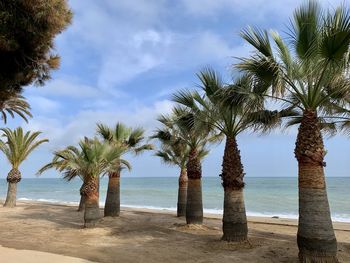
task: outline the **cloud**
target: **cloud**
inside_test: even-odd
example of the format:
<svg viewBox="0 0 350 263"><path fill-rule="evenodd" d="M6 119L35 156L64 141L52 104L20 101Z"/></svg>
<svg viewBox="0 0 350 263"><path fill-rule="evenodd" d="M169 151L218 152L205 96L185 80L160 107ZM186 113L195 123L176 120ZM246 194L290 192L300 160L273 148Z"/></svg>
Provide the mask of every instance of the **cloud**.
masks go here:
<svg viewBox="0 0 350 263"><path fill-rule="evenodd" d="M69 77L66 78L62 77L50 81L42 88L35 87L31 87L25 91L30 94L39 94L43 96L54 97L61 97L82 98L89 98L103 95L102 92L95 88L91 86L79 83L73 80L69 80Z"/></svg>
<svg viewBox="0 0 350 263"><path fill-rule="evenodd" d="M197 16L216 16L220 13L226 13L237 14L248 17L253 21L260 20L266 20L270 19L272 15L280 17L289 15L293 10L306 1L300 0L297 1L293 0L276 1L254 0L246 1L234 0L181 0L182 5L183 5L188 13L193 14ZM334 7L342 3L342 0L324 0L326 1L319 1L326 6Z"/></svg>
<svg viewBox="0 0 350 263"><path fill-rule="evenodd" d="M143 106L136 107L130 110L125 109L123 110L115 108L108 110L82 110L73 116L64 118L47 117L43 116L38 116L29 123L23 125L26 129L43 131L45 137L50 138L50 144L46 146L51 150L59 148L63 148L71 144L76 144L79 140L85 136L95 136L96 123L100 122L109 125L113 125L119 121L133 127L144 127L149 135L157 126L157 121L156 119L159 114L166 114L170 112L173 105L172 101L164 100L160 100L149 106Z"/></svg>
<svg viewBox="0 0 350 263"><path fill-rule="evenodd" d="M49 99L41 96L28 96L27 98L29 103L31 106L33 111L38 111L47 113L51 113L60 109L61 106L59 102L54 100Z"/></svg>
<svg viewBox="0 0 350 263"><path fill-rule="evenodd" d="M168 22L170 17L176 15L181 11L177 5L170 1L148 1L140 0L135 2L123 1L107 1L103 4L89 0L83 3L77 2L72 3L75 15L72 27L58 39L57 44L58 50L62 50L62 63L74 71L73 63L80 63L80 71L86 71L87 77L95 82L95 86L103 91L118 92L125 89L128 83L146 74L151 74L155 72L184 70L219 61L223 59L227 61L237 47L231 45L232 41L226 39L218 33L208 29L204 31L200 28L191 30L184 30L183 26L173 26ZM83 56L92 61L81 61ZM172 17L178 21L181 17Z"/></svg>

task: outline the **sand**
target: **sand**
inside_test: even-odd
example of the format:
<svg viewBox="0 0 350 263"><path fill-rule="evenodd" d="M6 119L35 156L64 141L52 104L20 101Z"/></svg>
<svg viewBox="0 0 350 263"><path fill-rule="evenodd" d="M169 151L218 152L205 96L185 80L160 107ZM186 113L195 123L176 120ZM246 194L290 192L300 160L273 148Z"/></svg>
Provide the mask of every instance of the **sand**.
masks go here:
<svg viewBox="0 0 350 263"><path fill-rule="evenodd" d="M82 229L83 214L75 211L77 207L30 202L19 202L17 207L13 209L0 207L0 263L19 262L23 263L56 262L87 262L85 260L110 263L117 262L222 262L298 262L297 255L298 251L296 243L297 220L262 218L249 218L249 243L241 244L231 244L221 241L221 216L209 215L205 218L203 226L186 227L184 218L177 218L173 212L138 209L122 209L120 218L103 218L95 229ZM336 235L339 243L338 248L338 255L340 262L350 262L350 223L335 223Z"/></svg>
<svg viewBox="0 0 350 263"><path fill-rule="evenodd" d="M20 262L33 263L63 263L61 262L70 263L87 263L92 262L82 259L76 258L59 255L55 254L36 251L26 250L22 250L0 247L1 262L8 263L16 263Z"/></svg>

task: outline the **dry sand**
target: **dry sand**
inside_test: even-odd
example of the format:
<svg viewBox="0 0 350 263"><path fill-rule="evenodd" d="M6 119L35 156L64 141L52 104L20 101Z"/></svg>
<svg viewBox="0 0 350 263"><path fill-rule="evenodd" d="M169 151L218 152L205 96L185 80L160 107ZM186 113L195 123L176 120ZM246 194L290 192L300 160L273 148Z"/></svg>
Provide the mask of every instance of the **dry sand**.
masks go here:
<svg viewBox="0 0 350 263"><path fill-rule="evenodd" d="M0 246L0 261L4 263L17 263L21 262L30 263L63 263L61 262L68 263L87 263L92 262L82 259L65 256L49 253L37 251L27 250L21 250L6 248Z"/></svg>
<svg viewBox="0 0 350 263"><path fill-rule="evenodd" d="M65 206L31 202L19 202L18 207L11 209L0 207L0 246L22 250L10 250L0 247L0 263L22 262L20 263L39 262L86 262L75 258L85 259L90 261L111 263L116 262L220 262L298 262L297 256L296 233L296 220L261 218L249 218L249 243L243 244L229 244L220 240L221 234L221 221L219 216L210 215L204 219L204 226L190 227L186 226L184 218L177 218L172 212L135 209L123 209L120 218L103 218L96 229L82 229L83 214L76 211L76 207ZM336 235L339 243L338 254L340 262L350 262L350 223L335 223ZM58 255L68 256L73 258L59 257ZM54 254L41 253L35 251L47 252ZM34 256L40 260L33 261Z"/></svg>

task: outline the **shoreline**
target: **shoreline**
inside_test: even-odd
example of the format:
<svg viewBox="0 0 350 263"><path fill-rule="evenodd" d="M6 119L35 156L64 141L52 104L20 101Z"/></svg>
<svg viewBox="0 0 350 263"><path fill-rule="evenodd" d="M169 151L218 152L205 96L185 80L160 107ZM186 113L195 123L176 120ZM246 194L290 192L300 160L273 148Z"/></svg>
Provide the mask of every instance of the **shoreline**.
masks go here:
<svg viewBox="0 0 350 263"><path fill-rule="evenodd" d="M298 218L291 218L263 216L251 216L247 215L248 222L260 224L266 224L286 226L298 226ZM176 216L176 209L172 210L163 208L149 208L141 207L125 206L121 205L121 212L125 211L132 212L138 212L154 214L160 214ZM19 204L23 203L24 204L40 204L52 206L69 207L78 207L78 203L73 202L67 203L61 202L53 203L45 201L29 200L18 200L17 203ZM345 222L333 221L333 226L335 230L344 231L350 231L350 222ZM204 212L203 217L209 219L222 220L222 214L208 213ZM103 206L100 206L101 213L103 214ZM1 199L0 202L4 202Z"/></svg>
<svg viewBox="0 0 350 263"><path fill-rule="evenodd" d="M258 218L267 219L265 218L276 219L291 220L298 221L298 215L289 215L291 216L280 214L267 214L265 215L260 213L252 212L247 212L247 218ZM20 198L16 201L21 202L35 202L47 204L67 206L78 206L80 202L61 201L41 199L36 200L32 199L24 198ZM172 212L176 212L176 208L166 208L150 206L124 205L121 204L121 209L143 209L152 211L156 213L158 211ZM222 210L210 209L204 209L204 216L213 218L217 218L223 215ZM332 223L341 223L350 224L350 218L342 218L332 217ZM104 208L104 203L100 201L100 209ZM0 202L4 202L4 200L0 198Z"/></svg>

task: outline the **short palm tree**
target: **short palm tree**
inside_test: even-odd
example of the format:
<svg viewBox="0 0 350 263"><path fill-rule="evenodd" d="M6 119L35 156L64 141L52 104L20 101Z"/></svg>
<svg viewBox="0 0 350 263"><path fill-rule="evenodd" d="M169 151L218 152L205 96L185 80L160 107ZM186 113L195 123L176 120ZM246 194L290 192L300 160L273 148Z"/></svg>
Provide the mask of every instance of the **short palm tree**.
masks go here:
<svg viewBox="0 0 350 263"><path fill-rule="evenodd" d="M160 116L158 119L164 126L178 131L178 135L181 141L182 141L188 145L189 149L188 159L186 165L188 181L187 191L186 214L186 220L187 224L202 224L203 220L202 186L201 180L202 176L201 159L201 152L206 152L206 145L215 138L210 127L203 122L199 121L196 116L186 109L180 106L174 108L171 116Z"/></svg>
<svg viewBox="0 0 350 263"><path fill-rule="evenodd" d="M166 164L179 166L180 170L177 207L177 217L186 216L187 189L188 179L186 166L188 159L190 147L183 141L179 135L179 131L176 130L176 126L172 125L169 126L170 120L164 116L160 118L160 120L164 126L160 129L158 129L152 137L154 139L158 139L161 144L160 149L154 154L159 157ZM201 148L198 154L199 158L202 159L208 154L208 151L203 148Z"/></svg>
<svg viewBox="0 0 350 263"><path fill-rule="evenodd" d="M113 147L120 149L122 155L131 152L137 154L139 154L146 150L152 150L153 146L150 144L143 144L145 131L141 128L136 128L134 129L126 126L122 123L118 122L113 129L105 125L101 124L97 124L97 131L101 138L107 142ZM120 178L121 170L125 167L130 170L131 166L125 162L118 161L115 163L116 167L115 172L108 174L109 179L107 192L104 211L104 216L110 216L114 217L119 216L120 212Z"/></svg>
<svg viewBox="0 0 350 263"><path fill-rule="evenodd" d="M49 169L53 168L64 173L64 178L69 181L78 176L83 179L83 185L80 190L85 199L84 227L94 227L97 222L100 218L99 203L99 177L116 171L115 163L120 160L121 149L113 147L107 143L101 142L97 139L86 139L79 141L79 147L69 146L66 149L54 152L54 156L51 162L40 169L38 175Z"/></svg>
<svg viewBox="0 0 350 263"><path fill-rule="evenodd" d="M326 188L324 172L324 157L326 152L324 147L319 116L326 112L332 114L333 105L341 105L344 98L348 97L350 84L348 76L349 65L350 23L350 13L343 5L332 11L325 12L316 1L310 1L295 10L289 33L290 37L288 44L275 32L270 33L250 28L242 32L242 37L255 48L255 53L251 57L242 59L237 67L254 78L255 82L266 89L265 96L285 102L288 106L297 109L302 117L297 136L295 151L295 156L298 162L299 172L299 215L297 239L299 250L299 257L301 262L337 262L337 244L332 224ZM275 50L272 46L271 37L275 45Z"/></svg>
<svg viewBox="0 0 350 263"><path fill-rule="evenodd" d="M41 144L49 141L46 139L37 139L41 132L32 132L30 131L24 132L22 128L19 127L14 130L7 128L1 129L3 136L6 140L6 142L0 141L0 150L4 153L12 168L8 174L7 178L8 186L8 190L6 200L4 206L7 207L16 207L16 202L17 184L21 179L21 172L18 170L21 164L29 155L29 154Z"/></svg>
<svg viewBox="0 0 350 263"><path fill-rule="evenodd" d="M30 106L23 96L19 95L19 94L2 91L1 93L0 91L0 111L1 117L5 124L6 122L7 124L7 117L8 113L13 119L16 113L18 115L22 118L27 122L28 122L27 116L32 117L31 113L30 112Z"/></svg>

